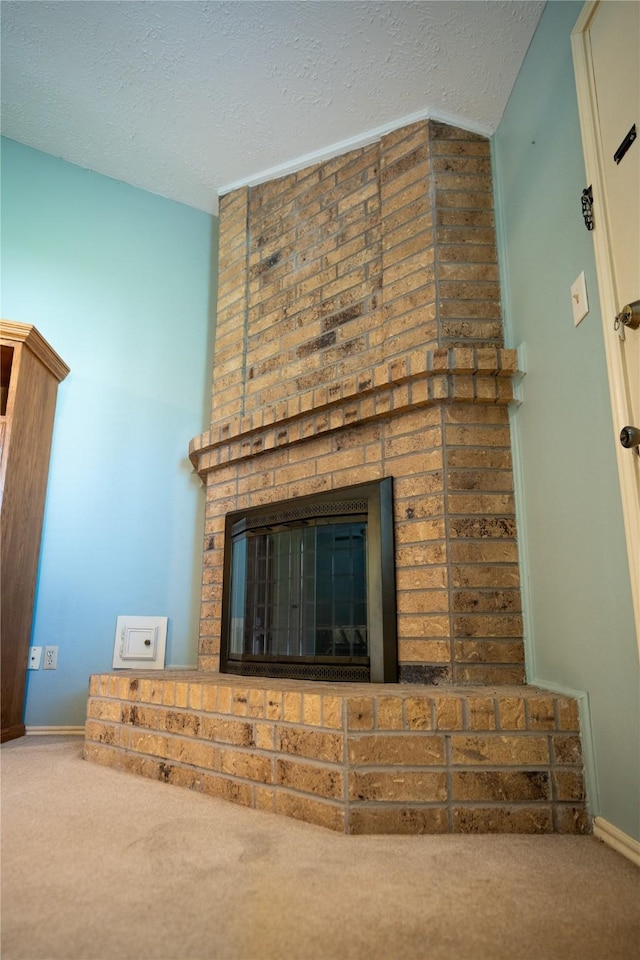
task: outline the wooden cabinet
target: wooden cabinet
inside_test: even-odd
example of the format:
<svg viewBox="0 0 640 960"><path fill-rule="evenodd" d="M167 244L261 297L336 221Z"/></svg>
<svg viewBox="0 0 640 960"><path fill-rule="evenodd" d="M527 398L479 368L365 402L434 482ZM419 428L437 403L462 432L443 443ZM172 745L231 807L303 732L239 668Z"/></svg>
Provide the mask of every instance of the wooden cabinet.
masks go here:
<svg viewBox="0 0 640 960"><path fill-rule="evenodd" d="M33 326L2 320L0 325L1 382L0 397L0 488L1 522L0 561L1 737L2 742L24 735L23 717L26 676L52 434L58 384L70 372L67 366Z"/></svg>

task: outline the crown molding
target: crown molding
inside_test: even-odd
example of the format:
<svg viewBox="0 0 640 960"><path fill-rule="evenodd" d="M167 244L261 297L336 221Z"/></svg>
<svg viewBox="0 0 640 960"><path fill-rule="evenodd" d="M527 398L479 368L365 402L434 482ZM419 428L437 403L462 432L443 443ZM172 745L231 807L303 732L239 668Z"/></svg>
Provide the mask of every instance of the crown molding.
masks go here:
<svg viewBox="0 0 640 960"><path fill-rule="evenodd" d="M406 116L316 151L305 154L284 163L274 166L243 179L228 184L218 189L218 198L243 187L250 187L288 175L320 162L332 159L350 151L366 146L379 140L384 136L400 128L425 120L433 120L455 126L489 138L495 130L486 124L470 124L467 118L445 112L429 108Z"/></svg>

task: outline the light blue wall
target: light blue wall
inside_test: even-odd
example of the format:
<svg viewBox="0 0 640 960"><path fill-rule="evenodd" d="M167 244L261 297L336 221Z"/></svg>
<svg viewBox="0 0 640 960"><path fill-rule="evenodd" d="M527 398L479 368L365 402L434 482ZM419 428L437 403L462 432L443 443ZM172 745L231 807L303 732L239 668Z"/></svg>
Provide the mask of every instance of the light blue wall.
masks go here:
<svg viewBox="0 0 640 960"><path fill-rule="evenodd" d="M526 345L526 376L523 382L523 403L513 418L517 482L521 488L519 515L530 680L588 692L592 721L594 764L590 772L598 791L591 799L593 811L630 835L640 840L640 734L638 662L618 479L592 240L582 221L580 198L586 184L569 35L582 8L582 2L552 2L547 5L493 142L506 334L510 346ZM591 311L576 329L572 320L570 286L584 269Z"/></svg>
<svg viewBox="0 0 640 960"><path fill-rule="evenodd" d="M217 221L207 214L104 177L5 139L2 143L2 317L35 325L72 370L58 394L32 643L59 645L58 671L28 672L26 725L76 725L84 722L88 675L111 668L116 618L119 614L169 616L167 665L196 665L204 493L187 457L188 441L205 427L210 378L214 268Z"/></svg>

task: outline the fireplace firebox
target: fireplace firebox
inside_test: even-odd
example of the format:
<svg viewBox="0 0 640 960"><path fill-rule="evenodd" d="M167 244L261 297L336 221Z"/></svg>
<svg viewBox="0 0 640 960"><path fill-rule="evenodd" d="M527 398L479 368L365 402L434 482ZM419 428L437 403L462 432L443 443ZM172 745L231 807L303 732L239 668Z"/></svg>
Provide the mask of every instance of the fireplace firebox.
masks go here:
<svg viewBox="0 0 640 960"><path fill-rule="evenodd" d="M222 628L221 671L240 675L352 681L397 682L397 667L392 478L231 513L226 516Z"/></svg>

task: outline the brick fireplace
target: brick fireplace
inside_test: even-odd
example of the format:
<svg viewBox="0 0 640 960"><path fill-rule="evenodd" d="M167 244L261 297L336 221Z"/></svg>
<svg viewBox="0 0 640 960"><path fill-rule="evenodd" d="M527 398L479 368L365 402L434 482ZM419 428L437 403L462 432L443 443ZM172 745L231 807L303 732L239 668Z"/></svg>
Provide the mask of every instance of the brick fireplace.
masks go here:
<svg viewBox="0 0 640 960"><path fill-rule="evenodd" d="M183 703L174 701L180 678L94 678L88 720L87 756L350 832L474 830L571 831L587 829L576 706L571 700L526 688L508 411L516 365L516 353L503 347L489 144L485 138L432 120L396 130L376 143L268 183L235 191L221 199L218 305L210 429L191 442L190 457L207 490L198 673L184 681ZM398 685L314 685L309 681L264 681L220 675L226 516L380 481L393 477Z"/></svg>
<svg viewBox="0 0 640 960"><path fill-rule="evenodd" d="M430 683L511 683L523 681L523 652L508 412L516 361L513 352L503 349L488 140L432 121L395 131L377 143L273 182L235 192L221 200L220 267L211 428L191 444L191 459L207 486L205 564L199 666L217 670L220 640L224 518L227 512L392 476L394 480L399 679Z"/></svg>

